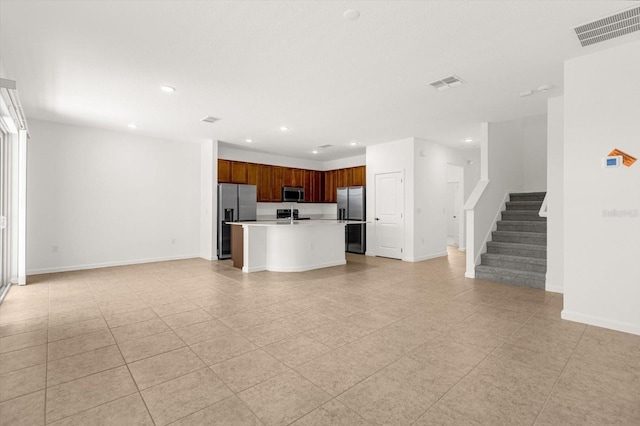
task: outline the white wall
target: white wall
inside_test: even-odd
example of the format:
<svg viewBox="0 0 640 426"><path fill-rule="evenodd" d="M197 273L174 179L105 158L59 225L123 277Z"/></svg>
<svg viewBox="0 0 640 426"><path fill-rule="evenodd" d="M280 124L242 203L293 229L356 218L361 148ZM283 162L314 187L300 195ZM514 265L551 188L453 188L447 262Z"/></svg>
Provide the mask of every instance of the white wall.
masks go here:
<svg viewBox="0 0 640 426"><path fill-rule="evenodd" d="M366 155L361 155L328 161L318 161L275 155L254 151L237 149L231 148L225 145L220 145L218 154L220 159L272 165L321 171L332 170L354 167L365 165L366 161Z"/></svg>
<svg viewBox="0 0 640 426"><path fill-rule="evenodd" d="M216 251L217 241L217 227L216 223L217 217L217 158L218 142L211 140L202 143L200 147L200 253L200 257L209 260L217 259Z"/></svg>
<svg viewBox="0 0 640 426"><path fill-rule="evenodd" d="M404 236L403 259L412 259L414 242L413 231L413 207L414 203L413 194L414 183L413 176L414 163L413 159L414 151L414 142L413 138L406 139L368 146L366 150L366 179L367 183L366 192L366 216L369 221L375 217L375 176L380 173L399 172L404 172L405 195L404 204L405 219L404 224ZM367 228L367 255L375 255L376 236L374 223L368 223Z"/></svg>
<svg viewBox="0 0 640 426"><path fill-rule="evenodd" d="M323 170L334 170L361 166L366 164L366 155L361 155L330 161L326 161L322 163Z"/></svg>
<svg viewBox="0 0 640 426"><path fill-rule="evenodd" d="M467 240L467 277L474 277L474 266L479 263L481 254L495 227L495 222L503 208L506 195L511 192L546 191L546 169L547 119L545 115L494 123L484 123L482 127L481 180L474 189L474 193L465 205L468 234L472 238Z"/></svg>
<svg viewBox="0 0 640 426"><path fill-rule="evenodd" d="M420 138L411 138L367 147L367 218L375 218L375 174L403 171L405 179L405 197L404 204L405 222L403 260L412 261L419 261L447 255L447 223L445 214L447 195L447 164L456 165L465 168L465 186L473 187L478 180L480 169L478 163L479 151L463 151L443 146ZM375 256L375 224L368 225L367 234L368 244L367 253ZM470 159L473 164L467 164Z"/></svg>
<svg viewBox="0 0 640 426"><path fill-rule="evenodd" d="M414 206L414 231L413 262L447 255L447 219L446 215L447 193L447 165L461 166L468 177L469 186L473 187L479 179L479 168L475 163L469 166L467 157L471 155L472 151L463 151L444 146L422 139L415 138L414 143L414 181L415 187L413 195L415 199ZM468 191L465 184L464 192Z"/></svg>
<svg viewBox="0 0 640 426"><path fill-rule="evenodd" d="M33 120L29 120L31 135L28 156L27 266L29 273L68 270L197 256L199 252L200 198L200 145L137 136L132 132L118 132Z"/></svg>
<svg viewBox="0 0 640 426"><path fill-rule="evenodd" d="M547 189L547 115L539 115L537 116L527 117L519 121L522 128L520 131L522 147L522 156L523 191L528 192L545 192Z"/></svg>
<svg viewBox="0 0 640 426"><path fill-rule="evenodd" d="M548 119L547 126L548 130L547 153L547 180L548 184L547 199L547 267L545 290L563 293L564 255L564 151L564 102L563 97L556 97L548 100Z"/></svg>
<svg viewBox="0 0 640 426"><path fill-rule="evenodd" d="M272 165L313 170L324 170L323 162L269 154L254 151L235 149L221 144L218 149L218 158L222 159Z"/></svg>
<svg viewBox="0 0 640 426"><path fill-rule="evenodd" d="M564 126L564 303L563 318L634 333L640 335L640 279L638 275L638 261L640 255L640 165L637 161L631 168L603 169L600 160L616 147L640 159L640 85L637 80L640 73L640 40L570 60L565 63ZM604 212L614 210L629 213L622 217L605 217Z"/></svg>

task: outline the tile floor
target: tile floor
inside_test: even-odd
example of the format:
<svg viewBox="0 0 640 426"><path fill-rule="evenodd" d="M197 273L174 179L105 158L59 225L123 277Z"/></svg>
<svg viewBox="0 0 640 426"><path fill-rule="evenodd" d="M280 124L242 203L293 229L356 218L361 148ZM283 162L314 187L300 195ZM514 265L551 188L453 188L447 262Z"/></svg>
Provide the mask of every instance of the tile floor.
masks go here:
<svg viewBox="0 0 640 426"><path fill-rule="evenodd" d="M0 308L0 425L289 425L640 425L640 337L561 320L562 295L463 278L464 256L452 249L449 257L414 264L386 259L350 255L347 266L294 274L267 273L243 274L225 262L209 262L198 259L35 276L26 287L13 287Z"/></svg>

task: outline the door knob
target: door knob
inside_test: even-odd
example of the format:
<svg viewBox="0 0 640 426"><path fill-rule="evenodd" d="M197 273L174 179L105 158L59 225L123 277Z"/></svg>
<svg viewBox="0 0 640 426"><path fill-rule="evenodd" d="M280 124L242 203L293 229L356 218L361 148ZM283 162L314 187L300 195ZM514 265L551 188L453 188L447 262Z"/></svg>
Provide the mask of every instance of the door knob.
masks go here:
<svg viewBox="0 0 640 426"><path fill-rule="evenodd" d="M381 220L379 218L375 218L376 222L377 221Z"/></svg>

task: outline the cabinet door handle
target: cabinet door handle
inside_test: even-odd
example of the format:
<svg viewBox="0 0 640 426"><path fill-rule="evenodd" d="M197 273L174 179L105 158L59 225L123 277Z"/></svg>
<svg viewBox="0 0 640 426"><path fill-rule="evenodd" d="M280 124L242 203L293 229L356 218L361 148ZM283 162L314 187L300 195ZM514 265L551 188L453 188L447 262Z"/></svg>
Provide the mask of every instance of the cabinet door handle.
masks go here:
<svg viewBox="0 0 640 426"><path fill-rule="evenodd" d="M377 221L381 220L380 219L376 217L375 220Z"/></svg>

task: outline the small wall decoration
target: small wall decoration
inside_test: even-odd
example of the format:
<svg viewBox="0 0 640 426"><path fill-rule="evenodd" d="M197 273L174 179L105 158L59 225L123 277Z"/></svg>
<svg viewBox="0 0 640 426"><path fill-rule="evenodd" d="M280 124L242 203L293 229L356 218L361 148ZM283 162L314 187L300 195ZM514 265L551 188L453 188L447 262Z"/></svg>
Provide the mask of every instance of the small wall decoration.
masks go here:
<svg viewBox="0 0 640 426"><path fill-rule="evenodd" d="M624 166L629 167L636 162L637 159L634 157L616 148L608 154L609 157L618 156L622 156L622 161Z"/></svg>

